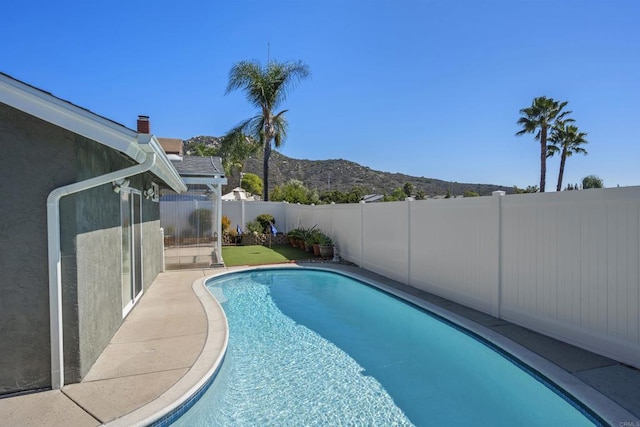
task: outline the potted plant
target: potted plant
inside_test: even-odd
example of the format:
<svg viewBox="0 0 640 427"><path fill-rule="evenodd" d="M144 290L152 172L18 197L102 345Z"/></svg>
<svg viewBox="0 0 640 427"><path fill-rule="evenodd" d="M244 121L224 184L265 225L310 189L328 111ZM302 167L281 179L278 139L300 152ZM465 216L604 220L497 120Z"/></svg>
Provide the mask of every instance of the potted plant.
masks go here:
<svg viewBox="0 0 640 427"><path fill-rule="evenodd" d="M312 228L308 229L302 229L300 239L301 237L301 241L299 244L300 249L302 249L309 252L312 252L312 244L310 244L310 240L309 240L313 233L316 228L315 224Z"/></svg>
<svg viewBox="0 0 640 427"><path fill-rule="evenodd" d="M324 258L328 258L333 256L333 243L332 239L328 236L324 234L324 237L319 245L319 248L320 256Z"/></svg>
<svg viewBox="0 0 640 427"><path fill-rule="evenodd" d="M309 234L305 242L308 247L310 247L315 256L320 256L319 245L323 240L325 235L322 231L318 229L313 229Z"/></svg>
<svg viewBox="0 0 640 427"><path fill-rule="evenodd" d="M287 236L292 247L297 247L298 245L298 241L301 237L301 229L297 228L290 230L287 234Z"/></svg>

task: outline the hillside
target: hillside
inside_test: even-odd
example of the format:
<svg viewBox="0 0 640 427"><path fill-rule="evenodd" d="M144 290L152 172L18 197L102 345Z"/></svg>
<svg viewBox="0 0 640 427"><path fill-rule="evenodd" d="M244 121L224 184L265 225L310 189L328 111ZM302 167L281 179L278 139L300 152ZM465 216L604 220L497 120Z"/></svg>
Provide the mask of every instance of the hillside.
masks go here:
<svg viewBox="0 0 640 427"><path fill-rule="evenodd" d="M291 179L301 180L309 189L315 189L320 193L329 190L339 190L345 192L356 186L364 188L366 193L390 194L395 188L400 188L407 182L413 184L415 191L421 189L430 197L446 194L449 189L452 195L461 195L467 190L475 192L481 195L490 195L493 191L502 190L512 194L514 188L490 184L461 183L444 181L433 178L417 177L404 174L378 171L351 161L341 159L319 160L304 160L290 158L274 150L271 155L269 168L270 188L282 184ZM246 160L243 172L254 173L262 178L262 155L258 155ZM209 145L216 146L219 138L198 136L185 141L185 145L195 141ZM238 182L237 178L230 177L230 187L237 186Z"/></svg>

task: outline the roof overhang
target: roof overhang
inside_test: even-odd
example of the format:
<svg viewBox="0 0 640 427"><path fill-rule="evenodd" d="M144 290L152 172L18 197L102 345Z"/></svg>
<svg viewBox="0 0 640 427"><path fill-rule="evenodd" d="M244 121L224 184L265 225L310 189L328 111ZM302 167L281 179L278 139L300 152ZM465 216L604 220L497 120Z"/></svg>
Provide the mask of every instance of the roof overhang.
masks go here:
<svg viewBox="0 0 640 427"><path fill-rule="evenodd" d="M26 84L0 73L0 102L72 132L90 139L124 154L132 159L137 163L143 163L149 153L157 154L158 160L150 171L172 188L175 192L183 192L187 189L185 184L167 157L155 136L138 133L121 125L34 87Z"/></svg>

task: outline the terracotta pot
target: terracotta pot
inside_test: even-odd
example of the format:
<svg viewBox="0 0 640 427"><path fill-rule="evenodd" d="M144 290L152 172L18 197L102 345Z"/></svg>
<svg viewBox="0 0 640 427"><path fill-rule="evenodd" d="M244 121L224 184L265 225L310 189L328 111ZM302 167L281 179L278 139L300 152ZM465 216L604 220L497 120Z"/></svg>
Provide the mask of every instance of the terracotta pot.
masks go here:
<svg viewBox="0 0 640 427"><path fill-rule="evenodd" d="M320 251L319 246L321 245L317 244L313 244L313 252L315 256L320 256Z"/></svg>

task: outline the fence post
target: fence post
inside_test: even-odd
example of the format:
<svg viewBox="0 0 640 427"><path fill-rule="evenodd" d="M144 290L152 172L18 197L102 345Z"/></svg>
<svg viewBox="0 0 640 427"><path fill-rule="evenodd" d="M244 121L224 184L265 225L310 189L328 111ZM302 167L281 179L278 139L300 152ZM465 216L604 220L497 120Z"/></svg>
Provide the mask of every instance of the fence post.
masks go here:
<svg viewBox="0 0 640 427"><path fill-rule="evenodd" d="M364 268L365 252L365 243L364 220L365 218L364 209L366 202L364 201L360 201L361 219L360 224L361 222L361 229L360 252L360 263L359 267Z"/></svg>
<svg viewBox="0 0 640 427"><path fill-rule="evenodd" d="M498 255L497 264L497 270L496 286L494 306L491 314L500 319L501 315L502 279L503 274L502 263L502 230L503 226L502 221L502 198L506 193L503 191L494 191L491 195L496 197L497 201L497 257Z"/></svg>
<svg viewBox="0 0 640 427"><path fill-rule="evenodd" d="M407 212L407 263L406 267L407 269L406 284L409 285L412 283L411 276L411 216L411 211L413 198L407 196L406 200Z"/></svg>
<svg viewBox="0 0 640 427"><path fill-rule="evenodd" d="M241 227L244 233L245 232L246 232L245 213L245 201L243 200L241 200Z"/></svg>
<svg viewBox="0 0 640 427"><path fill-rule="evenodd" d="M161 271L165 273L165 258L164 239L164 228L161 227L160 230L161 251Z"/></svg>

